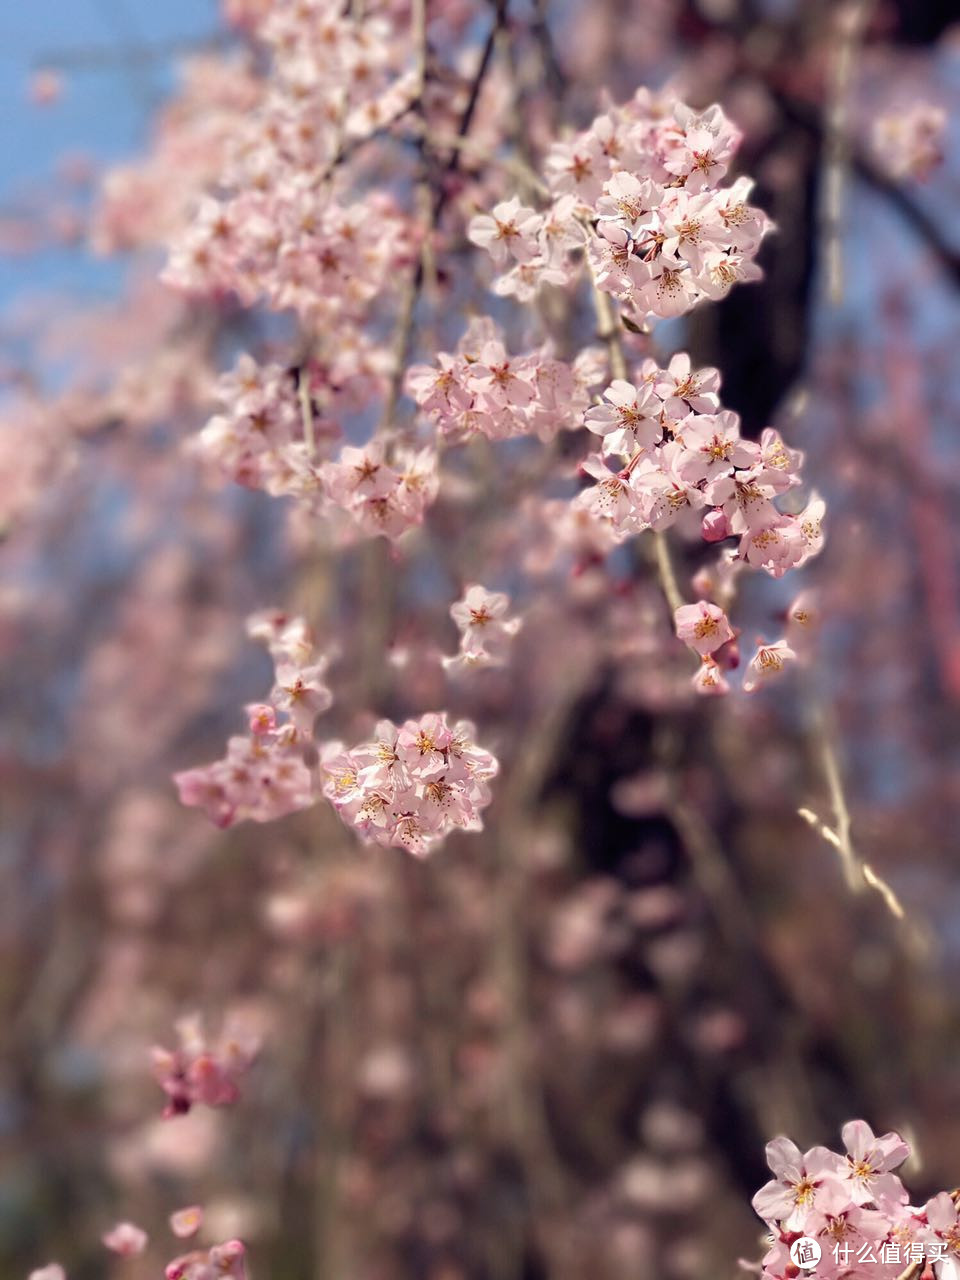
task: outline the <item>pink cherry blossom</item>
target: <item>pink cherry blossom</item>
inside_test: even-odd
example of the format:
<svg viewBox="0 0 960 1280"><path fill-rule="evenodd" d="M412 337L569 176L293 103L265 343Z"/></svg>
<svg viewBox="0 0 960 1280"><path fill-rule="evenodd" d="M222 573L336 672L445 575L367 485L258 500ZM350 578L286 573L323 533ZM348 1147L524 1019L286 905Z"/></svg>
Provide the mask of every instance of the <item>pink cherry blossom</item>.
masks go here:
<svg viewBox="0 0 960 1280"><path fill-rule="evenodd" d="M537 253L536 238L542 221L534 210L524 207L515 196L494 206L491 215L478 214L471 221L468 228L468 236L473 243L489 251L496 262L503 265L510 256L519 262L530 261Z"/></svg>
<svg viewBox="0 0 960 1280"><path fill-rule="evenodd" d="M797 655L784 638L775 642L760 644L747 666L743 682L744 692L751 692L771 680L782 675L786 666L797 659Z"/></svg>
<svg viewBox="0 0 960 1280"><path fill-rule="evenodd" d="M588 136L569 143L558 142L553 144L545 162L545 176L552 190L558 194L573 193L587 205L594 205L603 190L603 182L609 171L609 164L598 139Z"/></svg>
<svg viewBox="0 0 960 1280"><path fill-rule="evenodd" d="M169 1263L165 1270L165 1280L247 1280L245 1261L246 1249L239 1240L232 1240L205 1250L198 1250L182 1256Z"/></svg>
<svg viewBox="0 0 960 1280"><path fill-rule="evenodd" d="M120 1222L102 1236L102 1241L106 1248L113 1252L125 1257L139 1254L143 1252L148 1241L147 1233L135 1225L129 1222Z"/></svg>
<svg viewBox="0 0 960 1280"><path fill-rule="evenodd" d="M398 728L386 720L377 727L377 740L346 751L341 744L329 744L321 754L321 772L327 777L323 790L346 824L354 828L363 841L398 846L419 857L425 856L454 829L479 830L482 825L480 814L492 798L488 784L499 768L494 757L474 743L474 726L468 722L449 723L444 713L431 713L405 722Z"/></svg>
<svg viewBox="0 0 960 1280"><path fill-rule="evenodd" d="M748 467L752 461L752 452L740 439L739 420L733 412L726 411L713 415L693 415L681 427L679 436L684 452L677 465L678 473L686 480L694 482L708 482L730 472L732 466Z"/></svg>
<svg viewBox="0 0 960 1280"><path fill-rule="evenodd" d="M181 1019L176 1025L180 1047L171 1051L157 1046L152 1052L153 1074L169 1099L163 1115L168 1118L184 1114L197 1104L215 1107L229 1106L239 1099L239 1082L248 1070L259 1049L258 1039L241 1028L235 1030L227 1026L220 1038L211 1044L204 1034L200 1018L196 1015Z"/></svg>
<svg viewBox="0 0 960 1280"><path fill-rule="evenodd" d="M864 1120L854 1120L843 1126L842 1136L847 1152L845 1165L841 1169L841 1178L850 1184L850 1193L855 1203L861 1205L873 1202L880 1204L906 1202L906 1194L898 1178L893 1177L891 1171L903 1163L909 1154L909 1147L898 1134L891 1132L879 1137L875 1136L869 1125Z"/></svg>
<svg viewBox="0 0 960 1280"><path fill-rule="evenodd" d="M169 1222L172 1233L179 1238L190 1238L198 1232L203 1222L203 1210L201 1206L193 1205L178 1210L170 1215Z"/></svg>
<svg viewBox="0 0 960 1280"><path fill-rule="evenodd" d="M614 537L621 540L631 532L638 531L642 526L635 484L623 472L614 473L605 464L601 455L590 455L580 463L581 472L597 481L594 485L582 491L574 500L574 506L587 511L597 518L609 523Z"/></svg>
<svg viewBox="0 0 960 1280"><path fill-rule="evenodd" d="M661 403L651 386L644 384L638 388L623 380L616 380L604 391L602 402L588 410L584 417L585 424L589 430L604 437L604 451L627 457L632 456L636 450L646 448L658 442L663 435L660 423Z"/></svg>
<svg viewBox="0 0 960 1280"><path fill-rule="evenodd" d="M960 1256L960 1210L954 1196L946 1192L941 1192L928 1201L924 1210L927 1222L935 1237L945 1245L948 1254L954 1255L953 1262L956 1267L956 1258Z"/></svg>
<svg viewBox="0 0 960 1280"><path fill-rule="evenodd" d="M710 367L693 372L689 355L681 351L673 356L664 370L653 369L650 375L655 391L662 401L664 410L668 418L680 420L690 412L710 414L717 411L719 403L720 376L718 370Z"/></svg>
<svg viewBox="0 0 960 1280"><path fill-rule="evenodd" d="M303 619L272 610L252 615L247 622L248 634L266 644L275 663L275 681L268 704L247 705L249 737L235 736L228 741L225 758L175 775L174 780L183 804L202 808L216 825L226 828L246 819L263 823L313 805L318 799L313 777L303 755L312 737L316 717L330 708L334 697L325 680L329 657L314 652L312 632ZM278 714L287 718L285 722L278 721Z"/></svg>
<svg viewBox="0 0 960 1280"><path fill-rule="evenodd" d="M673 615L677 637L691 647L703 658L714 652L733 637L734 633L724 612L719 606L705 601L679 607Z"/></svg>
<svg viewBox="0 0 960 1280"><path fill-rule="evenodd" d="M504 615L509 606L509 598L505 593L490 592L478 584L467 588L462 598L451 606L450 613L461 634L459 654L454 658L443 659L448 671L464 667L495 666L505 664L510 644L521 627L521 618L505 619Z"/></svg>
<svg viewBox="0 0 960 1280"><path fill-rule="evenodd" d="M883 114L874 121L871 140L874 153L882 167L895 179L909 179L922 182L927 180L935 169L943 162L943 143L948 113L941 107L926 102L914 102L899 110Z"/></svg>
<svg viewBox="0 0 960 1280"><path fill-rule="evenodd" d="M808 645L821 620L821 614L818 596L816 592L809 590L800 593L789 605L786 612L787 638L794 647Z"/></svg>
<svg viewBox="0 0 960 1280"><path fill-rule="evenodd" d="M720 696L729 692L730 686L718 664L708 656L704 658L699 668L692 678L693 687L698 694L709 696Z"/></svg>
<svg viewBox="0 0 960 1280"><path fill-rule="evenodd" d="M726 516L722 510L713 509L704 516L701 522L701 533L704 540L709 543L722 541L730 535L729 527Z"/></svg>
<svg viewBox="0 0 960 1280"><path fill-rule="evenodd" d="M745 203L751 187L749 179L739 179L727 190L719 186L741 137L717 105L699 114L679 102L670 116L640 94L631 103L604 113L574 139L553 145L545 163L547 181L555 206L562 200L596 226L587 243L587 263L597 287L614 295L641 317L681 316L703 299L722 296L738 281L756 279L761 273L752 260L771 225L763 213ZM473 243L487 249L501 268L519 260L507 292L529 299L540 282L560 282L576 266L563 250L576 248L578 236L554 237L555 248L537 254L534 239L552 217L522 206L516 197L471 220L468 233ZM515 274L526 271L521 283Z"/></svg>
<svg viewBox="0 0 960 1280"><path fill-rule="evenodd" d="M779 1222L785 1230L801 1229L812 1209L823 1203L830 1177L836 1172L836 1157L824 1147L814 1147L804 1155L790 1139L781 1136L768 1143L766 1149L767 1162L775 1177L754 1195L752 1204L759 1216L769 1222Z"/></svg>

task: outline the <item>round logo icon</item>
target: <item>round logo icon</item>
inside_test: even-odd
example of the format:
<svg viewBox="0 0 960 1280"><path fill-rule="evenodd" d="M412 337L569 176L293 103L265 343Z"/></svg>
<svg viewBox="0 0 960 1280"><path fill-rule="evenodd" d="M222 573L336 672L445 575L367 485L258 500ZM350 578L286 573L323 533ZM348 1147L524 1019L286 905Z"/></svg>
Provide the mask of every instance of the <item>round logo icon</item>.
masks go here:
<svg viewBox="0 0 960 1280"><path fill-rule="evenodd" d="M790 1248L790 1257L793 1264L804 1270L811 1271L815 1269L821 1260L822 1251L818 1241L810 1237L803 1236L794 1241Z"/></svg>

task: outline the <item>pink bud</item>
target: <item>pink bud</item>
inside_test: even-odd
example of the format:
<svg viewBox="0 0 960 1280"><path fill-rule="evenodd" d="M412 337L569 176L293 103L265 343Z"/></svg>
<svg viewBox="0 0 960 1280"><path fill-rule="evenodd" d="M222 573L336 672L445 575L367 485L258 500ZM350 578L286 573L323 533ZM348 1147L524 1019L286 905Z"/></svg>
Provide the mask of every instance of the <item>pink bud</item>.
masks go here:
<svg viewBox="0 0 960 1280"><path fill-rule="evenodd" d="M703 539L709 543L719 542L729 536L729 529L726 516L722 510L718 508L708 512L703 518L701 524L701 531Z"/></svg>
<svg viewBox="0 0 960 1280"><path fill-rule="evenodd" d="M248 704L246 708L249 719L249 729L252 735L259 736L272 732L276 727L276 715L274 707L268 704L255 704Z"/></svg>

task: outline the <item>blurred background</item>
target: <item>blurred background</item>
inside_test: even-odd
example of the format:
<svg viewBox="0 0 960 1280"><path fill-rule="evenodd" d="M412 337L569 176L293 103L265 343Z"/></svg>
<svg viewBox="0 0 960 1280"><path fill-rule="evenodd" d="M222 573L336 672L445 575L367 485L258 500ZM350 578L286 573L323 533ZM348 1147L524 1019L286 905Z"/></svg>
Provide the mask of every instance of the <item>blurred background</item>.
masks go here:
<svg viewBox="0 0 960 1280"><path fill-rule="evenodd" d="M563 125L583 128L606 103L667 82L697 107L718 100L746 134L737 164L778 226L761 253L766 278L634 342L635 355L684 349L723 372L723 398L752 437L772 423L806 455L806 477L829 503L827 548L804 575L824 613L816 664L773 694L696 702L647 565L514 575L529 535L502 493L470 513L487 565L498 557L518 608L536 604L511 666L453 696L437 666L406 672L403 654L450 641L446 607L456 596L462 513L441 504L414 555L381 559L391 590L376 627L393 659L366 671L365 555L355 547L333 557L266 494L212 487L181 447L211 413L211 381L239 349L268 349L291 338L279 319L184 299L157 283L172 232L205 187L263 63L244 24L256 5L195 0L37 0L0 14L0 1003L0 1275L15 1277L55 1256L73 1279L156 1275L177 1250L165 1218L186 1203L204 1204L209 1240L243 1237L260 1280L467 1280L731 1276L762 1249L749 1198L766 1178L763 1144L777 1133L834 1146L845 1119L901 1130L917 1147L905 1177L915 1200L960 1182L960 417L959 25L949 3L836 4L782 0L510 0L477 131L537 161ZM428 862L356 844L325 805L269 826L217 831L177 801L170 774L214 757L271 680L267 659L243 637L244 616L269 604L300 609L346 647L344 737L377 718L458 701L500 756L503 772L483 835L454 837ZM263 1046L236 1107L165 1120L148 1053L194 1010L216 1031L229 1016L255 1030ZM448 292L417 357L452 348L472 311L493 313L522 350L522 317L486 291L462 222L511 188L469 158L447 212ZM834 821L825 752L839 761L857 847L903 902L902 922L872 892L850 893L834 852L797 809ZM463 73L502 7L463 0L429 7L438 57ZM745 588L746 630L771 634L796 588L766 581ZM884 144L876 121L905 119L920 105L945 113L933 146ZM119 1218L151 1232L142 1258L113 1259L99 1238ZM844 181L838 224L824 196L831 165ZM859 26L845 74L835 53L848 24ZM681 572L695 572L702 553L682 547Z"/></svg>

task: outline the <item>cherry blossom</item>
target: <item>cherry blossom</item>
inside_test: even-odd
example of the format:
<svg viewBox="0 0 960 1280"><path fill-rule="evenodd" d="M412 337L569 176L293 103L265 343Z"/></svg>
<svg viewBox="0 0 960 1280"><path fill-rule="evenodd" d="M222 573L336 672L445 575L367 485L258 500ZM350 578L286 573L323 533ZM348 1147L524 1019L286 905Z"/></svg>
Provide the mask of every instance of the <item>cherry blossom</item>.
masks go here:
<svg viewBox="0 0 960 1280"><path fill-rule="evenodd" d="M590 403L590 392L604 377L605 361L597 348L584 348L571 365L554 357L548 347L518 356L509 355L497 327L486 318L472 322L458 345L457 353L438 353L438 366L413 365L406 372L406 388L424 413L430 417L444 437L455 443L479 434L495 440L522 435L534 435L544 441L552 440L561 430L573 430L581 425L581 415Z"/></svg>
<svg viewBox="0 0 960 1280"><path fill-rule="evenodd" d="M326 499L350 517L357 531L367 536L381 535L393 540L422 522L427 508L438 492L437 460L435 452L428 448L416 452L398 451L392 466L386 459L386 446L373 442L362 448L346 445L337 458L321 467L318 474Z"/></svg>
<svg viewBox="0 0 960 1280"><path fill-rule="evenodd" d="M205 1036L199 1016L194 1015L182 1019L175 1025L180 1045L173 1051L155 1046L152 1052L153 1074L169 1099L163 1115L168 1118L185 1114L196 1104L216 1107L231 1105L239 1099L239 1082L246 1073L258 1051L259 1045L257 1039L242 1029L226 1028L218 1041L211 1045ZM125 1231L118 1240L130 1240L130 1233Z"/></svg>
<svg viewBox="0 0 960 1280"><path fill-rule="evenodd" d="M102 1240L107 1249L122 1256L132 1256L142 1253L146 1246L148 1239L147 1233L137 1226L129 1222L121 1222L103 1235Z"/></svg>
<svg viewBox="0 0 960 1280"><path fill-rule="evenodd" d="M455 657L444 659L444 665L449 671L464 667L500 666L505 663L511 642L523 623L520 618L505 619L504 615L509 606L509 596L500 592L490 592L476 583L467 588L462 598L451 606L450 613L461 634L459 654Z"/></svg>
<svg viewBox="0 0 960 1280"><path fill-rule="evenodd" d="M472 242L490 253L496 263L503 265L510 256L520 263L531 261L538 252L537 236L541 226L541 218L531 209L525 207L514 197L495 206L490 215L479 214L470 221L468 235Z"/></svg>
<svg viewBox="0 0 960 1280"><path fill-rule="evenodd" d="M684 605L676 610L674 616L675 627L678 638L685 642L703 658L714 652L733 637L734 633L724 612L719 606L705 601L700 601L694 604Z"/></svg>
<svg viewBox="0 0 960 1280"><path fill-rule="evenodd" d="M943 1242L949 1260L953 1265L952 1273L944 1271L940 1274L956 1274L957 1259L960 1255L960 1212L955 1195L942 1191L928 1201L924 1210L927 1222L936 1239Z"/></svg>
<svg viewBox="0 0 960 1280"><path fill-rule="evenodd" d="M942 108L927 102L913 102L897 110L882 114L874 121L871 140L874 153L881 166L896 180L909 179L924 182L943 161L943 142L947 119L947 112Z"/></svg>
<svg viewBox="0 0 960 1280"><path fill-rule="evenodd" d="M934 1276L952 1280L955 1256L960 1250L960 1237L956 1193L940 1193L921 1207L911 1206L900 1178L893 1172L910 1154L909 1146L896 1132L877 1137L863 1120L855 1120L843 1126L844 1156L819 1146L803 1155L789 1139L779 1137L767 1145L768 1163L776 1176L753 1198L753 1206L774 1234L773 1242L763 1259L762 1274L765 1280L788 1280L797 1270L790 1257L790 1246L799 1236L810 1236L823 1251L816 1271L829 1277L852 1276L895 1280L911 1263L926 1264Z"/></svg>
<svg viewBox="0 0 960 1280"><path fill-rule="evenodd" d="M693 371L689 354L680 351L672 357L665 369L660 370L654 365L647 373L645 380L652 383L657 395L662 400L663 410L668 419L679 421L692 412L708 414L715 412L719 406L720 375L717 369L709 368Z"/></svg>
<svg viewBox="0 0 960 1280"><path fill-rule="evenodd" d="M660 419L662 411L661 402L651 386L643 384L639 389L626 381L616 379L604 392L600 404L588 410L584 417L585 424L592 432L611 439L604 441L604 451L630 457L639 449L647 448L659 442L663 434Z"/></svg>
<svg viewBox="0 0 960 1280"><path fill-rule="evenodd" d="M909 1147L898 1134L892 1132L877 1138L866 1121L854 1120L844 1125L841 1135L847 1151L845 1165L841 1167L841 1179L850 1184L849 1192L855 1203L861 1205L875 1202L882 1207L885 1202L898 1203L906 1201L906 1194L899 1180L891 1172L904 1162L909 1154Z"/></svg>
<svg viewBox="0 0 960 1280"><path fill-rule="evenodd" d="M757 279L761 273L752 260L771 225L763 212L745 203L751 188L750 179L738 179L729 189L720 186L741 136L716 104L700 114L681 103L672 103L672 110L640 93L633 100L596 118L591 126L574 139L556 144L544 162L554 210L541 216L515 198L497 205L490 215L477 215L470 224L470 239L490 252L499 267L516 258L528 272L525 293L529 294L539 270L541 281L556 282L558 270L575 271L573 262L555 252L537 252L537 237L544 219L566 224L575 216L588 231L587 260L596 286L615 296L640 319L683 315L704 299L722 297L736 282ZM571 248L578 242L574 232L565 234Z"/></svg>
<svg viewBox="0 0 960 1280"><path fill-rule="evenodd" d="M594 479L596 483L582 491L574 500L573 505L608 523L613 538L620 541L631 533L640 531L649 521L641 517L636 484L621 471L613 472L606 464L601 454L591 454L580 463L581 473Z"/></svg>
<svg viewBox="0 0 960 1280"><path fill-rule="evenodd" d="M693 370L688 354L678 353L664 369L648 358L635 373L635 381L615 380L584 416L584 425L601 438L601 456L591 455L580 463L581 472L597 483L576 496L574 504L608 523L618 542L651 528L660 532L678 524L692 531L692 514L707 507L699 521L699 535L710 544L738 536L738 562L778 577L816 555L822 547L825 504L815 493L799 516L783 514L775 504L778 497L801 483L802 453L787 447L777 429L765 428L758 443L741 438L739 416L721 407L716 369ZM703 677L694 687L706 688Z"/></svg>
<svg viewBox="0 0 960 1280"><path fill-rule="evenodd" d="M334 418L324 418L321 407L334 411L337 397L318 393L313 399L310 457L303 457L305 446L303 412L300 397L300 378L315 386L318 375L312 367L293 372L277 364L259 365L248 355L240 356L231 372L221 377L215 391L225 410L211 418L187 447L216 477L279 494L290 491L290 469L297 471L318 460L318 441L325 451L340 433Z"/></svg>
<svg viewBox="0 0 960 1280"><path fill-rule="evenodd" d="M787 638L793 647L808 645L820 621L820 608L818 594L810 589L802 592L791 602L786 611Z"/></svg>
<svg viewBox="0 0 960 1280"><path fill-rule="evenodd" d="M239 1240L232 1240L205 1250L198 1250L182 1256L169 1263L164 1272L166 1280L246 1280L245 1247Z"/></svg>
<svg viewBox="0 0 960 1280"><path fill-rule="evenodd" d="M787 665L797 659L797 655L785 639L770 643L761 643L747 665L742 686L745 692L751 692L771 680L781 675Z"/></svg>
<svg viewBox="0 0 960 1280"><path fill-rule="evenodd" d="M703 695L724 695L730 691L730 686L718 664L707 654L692 679L692 684L697 693Z"/></svg>
<svg viewBox="0 0 960 1280"><path fill-rule="evenodd" d="M154 297L135 294L98 336L109 353L77 390L49 395L9 329L11 404L0 430L3 535L34 518L73 571L72 523L52 517L65 479L94 499L97 571L61 593L29 582L50 548L12 545L13 587L0 591L0 637L32 702L21 719L29 749L0 761L19 827L21 769L49 808L27 832L28 943L11 968L40 980L16 1028L48 1084L98 1052L110 1127L102 1166L151 1231L215 1241L169 1262L167 1280L244 1280L248 1239L266 1259L345 1258L357 1274L401 1275L410 1258L433 1277L481 1272L493 1256L482 1210L504 1169L525 1210L509 1264L619 1278L635 1266L672 1277L704 1271L700 1229L716 1216L724 1161L707 1159L696 1104L757 1038L751 1006L723 989L750 975L749 952L711 970L730 885L699 867L720 843L742 892L736 831L760 848L775 829L790 861L800 786L831 743L809 752L814 689L777 688L773 678L813 658L822 616L840 633L842 601L874 549L850 521L836 580L800 590L777 582L822 551L827 512L794 441L843 440L814 462L832 488L863 479L863 510L904 498L891 547L901 576L926 565L941 610L952 565L936 559L935 485L916 481L921 395L893 384L909 365L909 342L860 367L853 324L840 353L819 348L803 376L852 387L867 369L888 436L860 475L855 430L824 432L785 409L750 413L741 366L725 407L719 370L672 346L686 341L729 369L724 308L714 333L682 318L761 275L757 256L773 225L737 168L742 133L719 105L696 111L677 99L677 85L730 102L777 206L789 212L794 158L772 129L784 97L802 119L824 76L776 25L734 41L720 5L653 4L611 18L596 6L334 3L329 0L221 0L232 31L187 60L144 159L113 170L89 203L84 179L50 223L63 238L88 228L97 251L166 261ZM766 1149L773 1177L752 1200L769 1234L762 1280L798 1280L789 1249L802 1231L823 1245L822 1280L897 1280L894 1247L929 1251L925 1280L960 1280L957 1194L912 1205L898 1173L908 1144L851 1120L838 1153L777 1138ZM944 121L925 107L875 125L874 158L896 180L926 177L939 160ZM50 885L77 886L98 915L63 936L91 972L85 991L39 960ZM818 949L794 929L765 957L756 1010L817 952L812 1001L827 1001L840 941ZM26 649L72 623L79 589L97 618L77 612L79 714L57 715L64 690ZM254 1106L239 1106L261 1037L227 1015L217 1035L182 1008L231 1006L241 995L277 1021ZM640 63L668 87L617 103L584 66L621 33L612 85ZM873 219L848 216L844 235L871 234L901 293L917 257ZM301 612L259 607L245 624L272 669L251 687L238 616L277 590ZM113 557L141 564L133 610L100 608ZM913 691L872 620L870 663L883 687ZM121 1257L145 1251L147 1232L121 1221L100 1238ZM236 717L220 759L195 745L225 713ZM856 51L852 94L881 41L882 16ZM470 836L429 866L361 845L428 857L458 830ZM164 1115L140 1126L137 1093L160 1089ZM696 56L674 59L664 34L694 29ZM47 1022L62 1004L67 1054L52 1055ZM693 1226L660 1255L655 1219ZM774 696L702 707L737 685ZM556 1164L556 1195L533 1195L539 1166ZM145 1052L150 1028L174 1026L173 1047ZM536 1102L532 1149L511 1117ZM737 681L746 631L764 634ZM661 1041L693 1069L663 1071ZM892 992L910 977L890 946ZM79 835L62 816L76 786ZM96 1209L91 1244L117 1211ZM883 977L880 934L865 966ZM66 1280L55 1262L30 1280ZM797 1114L819 1110L818 1081ZM604 1104L581 1116L584 1087ZM127 325L152 349L131 353ZM894 840L918 818L904 806Z"/></svg>
<svg viewBox="0 0 960 1280"><path fill-rule="evenodd" d="M170 1215L169 1222L172 1233L179 1238L189 1238L198 1232L203 1222L203 1208L195 1205L186 1207L176 1211Z"/></svg>
<svg viewBox="0 0 960 1280"><path fill-rule="evenodd" d="M244 820L266 822L312 805L318 800L313 776L303 756L311 739L316 717L330 707L334 697L325 680L329 657L315 654L310 630L303 619L271 611L252 615L248 622L249 634L267 644L275 665L275 680L268 704L252 703L247 708L249 737L235 736L228 741L226 755L213 763L175 774L174 780L183 804L203 808L213 823L224 828ZM288 717L285 723L277 720L277 714Z"/></svg>
<svg viewBox="0 0 960 1280"><path fill-rule="evenodd" d="M340 743L327 743L321 754L321 770L327 777L323 790L346 824L354 828L364 842L399 846L418 857L425 856L454 829L479 830L482 825L480 813L492 799L488 783L497 774L497 760L474 743L474 726L466 721L450 725L443 713L432 713L406 721L398 728L386 720L378 725L376 739L347 751Z"/></svg>
<svg viewBox="0 0 960 1280"><path fill-rule="evenodd" d="M782 1137L768 1143L766 1149L767 1162L775 1177L756 1193L752 1201L755 1211L768 1222L780 1222L786 1231L800 1230L813 1209L824 1203L829 1177L836 1172L837 1158L825 1147L814 1147L804 1155L790 1139Z"/></svg>

